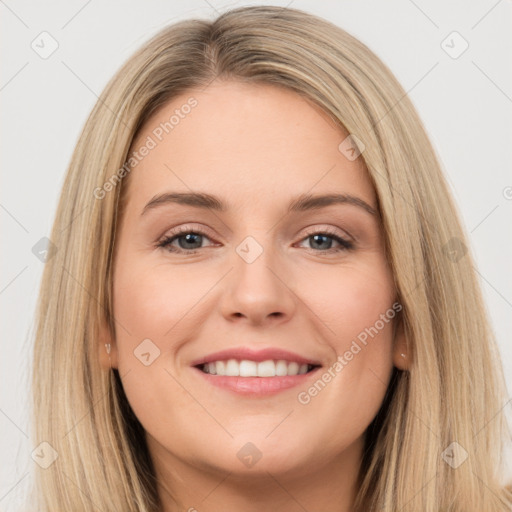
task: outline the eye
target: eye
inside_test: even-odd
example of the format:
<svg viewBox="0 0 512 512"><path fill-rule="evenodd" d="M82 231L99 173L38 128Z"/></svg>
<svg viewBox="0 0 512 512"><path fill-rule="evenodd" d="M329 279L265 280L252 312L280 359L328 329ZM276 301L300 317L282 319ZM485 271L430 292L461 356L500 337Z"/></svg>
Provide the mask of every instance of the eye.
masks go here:
<svg viewBox="0 0 512 512"><path fill-rule="evenodd" d="M210 239L207 233L200 229L193 229L189 226L182 226L173 233L164 237L156 246L166 249L169 252L185 254L194 254L203 248L204 239ZM334 253L354 249L354 243L342 237L336 232L328 228L321 231L311 231L301 242L311 239L311 245L310 249L317 253ZM332 247L334 241L339 247Z"/></svg>
<svg viewBox="0 0 512 512"><path fill-rule="evenodd" d="M321 231L314 231L309 233L302 241L311 240L310 244L315 251L313 252L326 253L330 253L354 249L354 243L342 237L330 229L328 228ZM332 243L333 240L340 246L332 248Z"/></svg>
<svg viewBox="0 0 512 512"><path fill-rule="evenodd" d="M202 248L202 243L204 238L209 239L208 235L203 231L199 229L195 229L193 230L186 226L183 226L173 233L164 237L156 246L164 248L170 252L193 254ZM178 247L174 245L174 241L178 243Z"/></svg>

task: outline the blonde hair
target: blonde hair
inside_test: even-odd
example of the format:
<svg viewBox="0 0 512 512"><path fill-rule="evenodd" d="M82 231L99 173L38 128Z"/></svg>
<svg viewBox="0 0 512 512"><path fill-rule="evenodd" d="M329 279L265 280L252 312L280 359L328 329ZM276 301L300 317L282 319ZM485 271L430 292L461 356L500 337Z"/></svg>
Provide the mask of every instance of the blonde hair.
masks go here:
<svg viewBox="0 0 512 512"><path fill-rule="evenodd" d="M133 141L152 113L176 96L208 85L215 79L272 84L292 90L320 106L343 129L357 137L365 146L362 156L376 191L385 234L387 254L403 309L402 319L412 360L410 371L395 370L382 408L368 429L355 510L368 512L505 511L512 505L512 489L502 482L503 450L508 428L503 409L507 397L499 354L487 319L466 238L433 149L413 105L391 72L366 46L340 28L313 15L295 9L259 6L234 9L211 21L188 19L161 30L127 61L108 84L82 130L65 179L51 235L57 250L45 265L37 310L33 374L33 442L49 442L60 456L48 469L37 469L35 493L39 510L155 511L160 507L155 479L142 428L127 402L117 370L102 371L98 359L99 326L107 325L114 338L117 328L112 311L112 276L115 231L128 175L121 180L118 171L125 165ZM467 458L456 468L445 462L444 452L454 442L459 443L450 454L467 452ZM117 180L107 193L98 194L113 177Z"/></svg>

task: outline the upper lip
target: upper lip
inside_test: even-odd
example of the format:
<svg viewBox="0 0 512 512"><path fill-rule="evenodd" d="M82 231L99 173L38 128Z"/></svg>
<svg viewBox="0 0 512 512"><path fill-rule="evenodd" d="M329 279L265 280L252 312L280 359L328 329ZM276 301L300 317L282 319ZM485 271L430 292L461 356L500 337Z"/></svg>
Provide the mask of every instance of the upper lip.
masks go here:
<svg viewBox="0 0 512 512"><path fill-rule="evenodd" d="M231 359L242 360L249 360L259 362L270 360L285 360L289 362L296 362L300 364L308 364L316 366L322 365L319 361L301 356L287 350L275 348L267 348L260 350L256 350L245 347L236 347L212 353L192 362L191 365L196 366L207 363L217 361L222 361Z"/></svg>

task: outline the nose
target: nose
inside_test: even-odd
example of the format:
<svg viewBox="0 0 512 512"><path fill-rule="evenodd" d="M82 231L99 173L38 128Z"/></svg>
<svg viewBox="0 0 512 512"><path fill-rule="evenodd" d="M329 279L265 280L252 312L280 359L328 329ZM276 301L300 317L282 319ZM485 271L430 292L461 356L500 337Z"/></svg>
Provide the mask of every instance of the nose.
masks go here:
<svg viewBox="0 0 512 512"><path fill-rule="evenodd" d="M245 258L242 252L233 256L233 269L227 276L221 300L221 310L224 317L231 322L245 322L251 325L280 324L288 321L293 317L298 300L293 289L293 280L278 255L266 247L256 259Z"/></svg>

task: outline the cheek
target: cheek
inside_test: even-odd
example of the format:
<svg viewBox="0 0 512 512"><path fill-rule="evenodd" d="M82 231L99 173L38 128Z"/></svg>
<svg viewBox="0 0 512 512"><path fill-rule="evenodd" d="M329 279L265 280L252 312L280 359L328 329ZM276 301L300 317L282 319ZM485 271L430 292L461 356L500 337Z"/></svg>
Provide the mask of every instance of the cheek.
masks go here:
<svg viewBox="0 0 512 512"><path fill-rule="evenodd" d="M202 279L191 280L179 272L165 273L159 265L142 268L127 259L118 266L114 282L114 313L116 320L116 337L118 368L127 398L135 414L147 432L158 437L159 426L180 431L189 428L181 420L197 413L187 391L179 382L172 359L178 349L193 333L197 322L191 322L191 311L199 299L207 290L207 284ZM168 414L172 410L180 410L180 415ZM159 436L165 438L165 433Z"/></svg>
<svg viewBox="0 0 512 512"><path fill-rule="evenodd" d="M372 265L356 267L344 267L335 272L331 270L323 275L319 272L313 283L311 279L301 283L302 297L315 313L314 317L332 352L331 366L322 369L316 382L309 389L302 389L298 400L313 418L323 415L328 418L326 425L346 424L347 431L343 435L334 428L329 433L337 443L345 434L360 435L376 414L383 400L392 370L392 341L393 323L396 313L392 306L395 298L392 277L385 266L376 261Z"/></svg>
<svg viewBox="0 0 512 512"><path fill-rule="evenodd" d="M199 300L206 294L211 285L212 278L195 273L192 280L190 274L177 269L170 273L158 265L144 267L128 261L119 268L114 283L114 312L116 320L122 327L117 328L119 354L120 358L131 352L145 339L150 339L159 347L162 352L169 349L168 344L170 339L181 339L181 337L190 335L190 317ZM183 332L187 325L187 334Z"/></svg>
<svg viewBox="0 0 512 512"><path fill-rule="evenodd" d="M335 269L331 268L299 281L297 288L301 291L301 298L315 314L326 338L337 352L347 350L353 340L359 337L363 340L369 329L374 334L373 328L377 322L377 329L383 338L389 338L391 330L391 321L382 322L381 317L388 312L388 316L394 317L394 313L391 309L395 295L391 273L384 264L377 260L364 266L348 266Z"/></svg>
<svg viewBox="0 0 512 512"><path fill-rule="evenodd" d="M331 373L335 375L328 384L332 391L340 396L357 398L360 402L369 405L380 400L380 392L387 385L392 369L392 350L393 320L396 314L392 306L395 297L392 276L387 267L377 259L365 265L341 267L335 271L331 269L324 273L318 273L314 280L303 281L299 288L302 292L301 297L316 314L310 318L318 324L315 330L323 332L323 342L328 345L331 353Z"/></svg>

